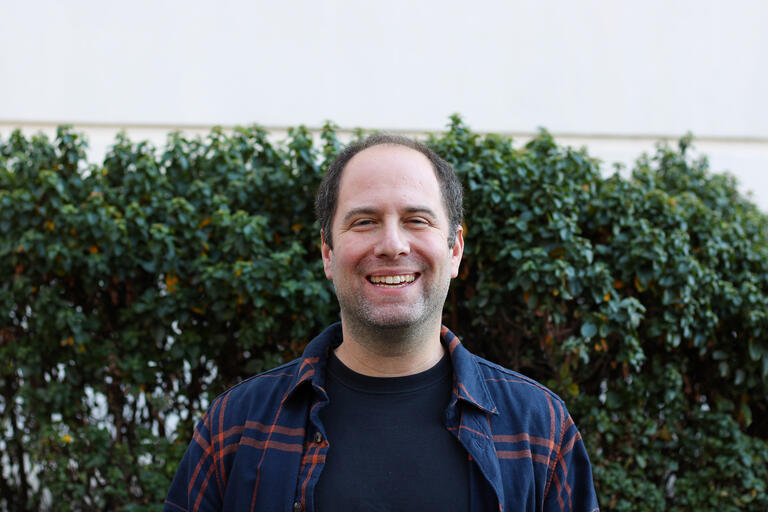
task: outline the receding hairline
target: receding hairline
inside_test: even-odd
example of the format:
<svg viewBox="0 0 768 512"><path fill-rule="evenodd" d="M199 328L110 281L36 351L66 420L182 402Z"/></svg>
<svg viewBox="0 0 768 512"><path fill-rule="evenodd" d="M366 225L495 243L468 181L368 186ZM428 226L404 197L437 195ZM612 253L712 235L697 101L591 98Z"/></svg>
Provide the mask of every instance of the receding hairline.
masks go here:
<svg viewBox="0 0 768 512"><path fill-rule="evenodd" d="M418 149L396 142L390 142L388 141L372 145L361 150L356 153L345 163L340 172L339 179L338 193L340 196L341 187L347 173L347 171L351 164L360 156L371 150L374 150L379 147L393 149L401 148L408 151L421 156L423 160L429 166L436 181L439 189L442 203L444 201L442 194L442 188L439 174L434 163L428 156ZM444 204L445 214L450 217L446 203Z"/></svg>
<svg viewBox="0 0 768 512"><path fill-rule="evenodd" d="M401 148L421 156L431 170L434 178L437 184L441 202L445 211L446 217L450 220L450 213L443 197L440 177L434 163L428 156L418 149L400 143L387 141L367 147L354 154L345 164L342 168L339 177L338 196L340 196L342 185L348 173L347 171L353 161L370 150L374 150L378 147ZM332 217L331 223L334 221ZM335 217L336 212L333 213Z"/></svg>
<svg viewBox="0 0 768 512"><path fill-rule="evenodd" d="M343 179L344 172L350 164L354 160L361 155L369 151L379 148L400 148L420 155L430 166L434 173L436 178L438 178L434 163L430 159L425 153L415 148L405 144L393 141L382 141L382 142L371 145L362 149L356 153L346 162L341 171L341 176Z"/></svg>

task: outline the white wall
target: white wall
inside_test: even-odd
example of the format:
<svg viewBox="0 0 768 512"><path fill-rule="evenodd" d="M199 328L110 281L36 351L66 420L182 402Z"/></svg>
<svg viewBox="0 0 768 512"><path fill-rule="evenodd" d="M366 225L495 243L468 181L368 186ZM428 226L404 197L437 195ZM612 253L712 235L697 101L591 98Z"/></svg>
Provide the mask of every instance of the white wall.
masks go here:
<svg viewBox="0 0 768 512"><path fill-rule="evenodd" d="M301 123L316 127L329 118L344 128L363 127L414 131L442 129L450 113L460 112L473 129L525 135L544 125L564 142L578 140L607 161L632 159L659 137L677 137L689 130L699 137L698 147L711 155L714 170L731 169L768 212L768 29L768 3L760 0L646 0L642 2L540 0L471 2L450 0L372 2L359 0L299 1L155 1L109 2L92 0L8 2L0 4L0 134L14 126L47 127L61 122L78 123L100 139L126 125L140 131L257 123L278 129Z"/></svg>

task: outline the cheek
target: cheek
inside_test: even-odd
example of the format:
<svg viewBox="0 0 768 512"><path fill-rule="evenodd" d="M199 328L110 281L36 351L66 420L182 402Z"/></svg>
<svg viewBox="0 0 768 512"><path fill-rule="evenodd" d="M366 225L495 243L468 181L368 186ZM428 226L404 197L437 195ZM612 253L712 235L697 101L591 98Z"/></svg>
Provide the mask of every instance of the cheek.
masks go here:
<svg viewBox="0 0 768 512"><path fill-rule="evenodd" d="M429 242L421 245L418 251L424 259L435 265L446 265L452 268L453 264L451 254L448 250L446 241L441 237L434 237L429 240Z"/></svg>
<svg viewBox="0 0 768 512"><path fill-rule="evenodd" d="M366 251L356 250L353 247L345 246L344 249L335 251L330 264L330 271L338 278L345 274L351 274L356 272L358 268L364 265L366 255Z"/></svg>
<svg viewBox="0 0 768 512"><path fill-rule="evenodd" d="M357 264L373 252L373 241L370 237L362 236L359 234L354 234L358 236L351 236L343 237L343 244L339 244L334 252L336 265L346 267Z"/></svg>

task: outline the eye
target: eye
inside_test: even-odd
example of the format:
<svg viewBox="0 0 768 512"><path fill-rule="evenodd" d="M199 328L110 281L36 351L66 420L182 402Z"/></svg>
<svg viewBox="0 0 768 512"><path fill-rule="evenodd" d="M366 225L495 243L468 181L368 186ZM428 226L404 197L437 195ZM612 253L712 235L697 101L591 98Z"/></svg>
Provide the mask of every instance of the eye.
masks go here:
<svg viewBox="0 0 768 512"><path fill-rule="evenodd" d="M429 221L426 219L422 217L413 217L415 218L410 218L406 221L410 224L418 226L421 225L425 225L423 226L429 225Z"/></svg>
<svg viewBox="0 0 768 512"><path fill-rule="evenodd" d="M373 224L373 220L369 219L360 219L358 220L357 220L352 223L352 227L363 227L368 226Z"/></svg>

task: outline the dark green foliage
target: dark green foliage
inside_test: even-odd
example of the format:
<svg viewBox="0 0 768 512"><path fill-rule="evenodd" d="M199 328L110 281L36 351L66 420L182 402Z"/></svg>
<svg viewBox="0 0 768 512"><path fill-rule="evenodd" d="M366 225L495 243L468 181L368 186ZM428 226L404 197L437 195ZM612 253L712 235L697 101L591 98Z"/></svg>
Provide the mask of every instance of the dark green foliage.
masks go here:
<svg viewBox="0 0 768 512"><path fill-rule="evenodd" d="M0 510L155 510L163 497L198 417L210 399L238 380L296 356L309 339L337 317L337 306L323 274L312 201L324 164L341 147L332 126L326 126L318 144L304 128L291 130L285 143L273 144L259 127L213 132L203 141L172 134L162 151L120 136L100 167L85 163L83 138L68 128L60 129L55 140L16 134L0 142L0 398ZM732 179L709 173L706 161L691 161L686 137L676 149L660 146L655 155L641 157L629 179L616 175L604 179L586 152L558 146L545 131L520 150L505 137L475 135L456 117L447 132L428 141L457 168L466 190L465 259L450 293L445 321L473 351L544 382L566 399L590 450L601 504L607 510L766 510L768 499L768 218L737 194Z"/></svg>

